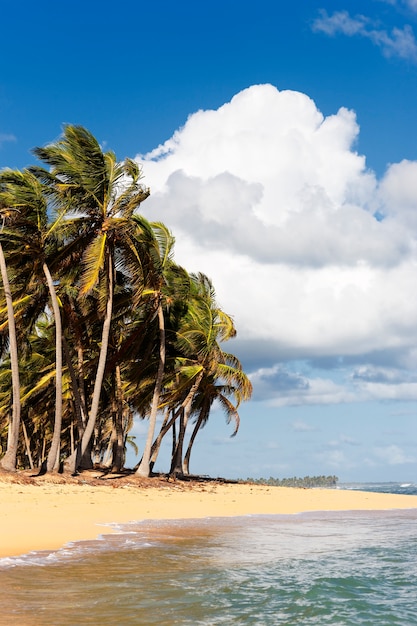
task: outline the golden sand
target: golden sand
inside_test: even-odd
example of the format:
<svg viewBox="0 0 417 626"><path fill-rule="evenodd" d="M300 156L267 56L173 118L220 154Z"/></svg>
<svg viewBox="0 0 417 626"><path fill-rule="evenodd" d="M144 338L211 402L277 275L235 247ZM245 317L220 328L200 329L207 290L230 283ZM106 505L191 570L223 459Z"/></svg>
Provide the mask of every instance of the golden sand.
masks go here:
<svg viewBox="0 0 417 626"><path fill-rule="evenodd" d="M0 478L0 556L14 556L34 550L54 550L71 541L94 539L102 533L112 532L99 526L107 523L155 519L184 519L210 517L237 516L252 514L289 514L312 511L417 509L417 496L394 495L332 489L303 489L261 486L245 484L201 483L170 483L159 480L152 486L152 480L147 481L145 486L127 478L120 481L101 481L100 486L91 482L56 482L39 478L21 483ZM109 485L117 482L117 487Z"/></svg>

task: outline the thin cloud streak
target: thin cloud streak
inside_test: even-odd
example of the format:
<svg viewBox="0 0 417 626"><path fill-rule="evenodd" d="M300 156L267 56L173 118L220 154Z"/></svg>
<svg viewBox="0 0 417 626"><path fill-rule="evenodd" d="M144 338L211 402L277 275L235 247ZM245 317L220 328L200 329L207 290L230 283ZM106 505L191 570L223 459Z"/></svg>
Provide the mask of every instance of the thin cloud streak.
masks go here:
<svg viewBox="0 0 417 626"><path fill-rule="evenodd" d="M18 140L17 139L13 134L7 133L0 133L0 147L1 147L3 143L10 142L15 142Z"/></svg>
<svg viewBox="0 0 417 626"><path fill-rule="evenodd" d="M401 28L395 27L389 32L385 29L377 27L375 23L368 17L361 15L357 15L353 17L346 11L337 11L330 15L323 8L319 11L320 17L315 20L312 25L313 32L325 34L329 36L335 36L341 34L345 35L349 37L358 36L368 39L375 45L381 49L383 54L387 57L395 57L417 63L417 44L413 30L411 26L407 24ZM417 3L409 3L410 8L416 11Z"/></svg>

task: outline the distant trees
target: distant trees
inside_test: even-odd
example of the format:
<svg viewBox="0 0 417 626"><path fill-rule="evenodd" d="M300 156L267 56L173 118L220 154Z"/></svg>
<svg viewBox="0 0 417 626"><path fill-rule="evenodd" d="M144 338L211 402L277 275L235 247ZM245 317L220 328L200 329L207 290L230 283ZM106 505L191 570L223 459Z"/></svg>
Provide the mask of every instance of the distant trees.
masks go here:
<svg viewBox="0 0 417 626"><path fill-rule="evenodd" d="M174 238L163 224L149 222L137 211L150 192L142 183L142 174L137 164L129 159L119 163L112 152L103 152L96 139L82 126L66 126L60 140L33 151L43 166L33 166L22 171L5 169L0 174L0 262L3 280L0 297L0 463L4 469L42 467L45 472L64 468L72 473L95 464L116 472L122 470L134 418L149 418L149 429L138 474L149 475L157 456L162 438L170 431L173 435L171 473L188 473L191 450L199 430L206 423L215 402L224 409L227 421L234 420L237 431L239 403L250 398L252 387L237 358L223 351L220 344L236 334L232 319L219 308L211 281L202 274L190 274L173 261ZM159 434L155 437L157 413L165 415Z"/></svg>

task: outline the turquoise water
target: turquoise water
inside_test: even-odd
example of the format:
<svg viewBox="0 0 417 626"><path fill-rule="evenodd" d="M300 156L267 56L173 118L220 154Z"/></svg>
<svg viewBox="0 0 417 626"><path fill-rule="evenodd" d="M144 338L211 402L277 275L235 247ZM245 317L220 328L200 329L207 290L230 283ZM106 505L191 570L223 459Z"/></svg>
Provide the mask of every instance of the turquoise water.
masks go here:
<svg viewBox="0 0 417 626"><path fill-rule="evenodd" d="M0 560L0 624L33 625L175 625L320 625L417 625L416 607L417 591L417 509L407 511L311 513L298 515L266 516L130 524L118 527L119 535L103 535L99 541L74 544L54 553L33 553L21 558Z"/></svg>
<svg viewBox="0 0 417 626"><path fill-rule="evenodd" d="M380 493L386 493L408 495L417 495L417 484L413 482L397 483L399 482L386 482L384 483L350 483L340 484L338 488L342 489L355 490L368 491Z"/></svg>

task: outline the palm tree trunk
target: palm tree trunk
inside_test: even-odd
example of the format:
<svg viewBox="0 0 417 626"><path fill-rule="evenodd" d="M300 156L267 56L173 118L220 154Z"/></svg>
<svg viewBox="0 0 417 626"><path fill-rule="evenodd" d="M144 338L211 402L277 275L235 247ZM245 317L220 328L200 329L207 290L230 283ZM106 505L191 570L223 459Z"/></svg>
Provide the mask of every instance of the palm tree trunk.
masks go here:
<svg viewBox="0 0 417 626"><path fill-rule="evenodd" d="M149 422L147 437L143 454L142 459L136 472L137 476L148 477L150 473L150 463L152 444L154 436L159 403L165 366L165 325L163 309L161 301L160 300L158 307L159 333L160 333L159 358L157 377L154 389Z"/></svg>
<svg viewBox="0 0 417 626"><path fill-rule="evenodd" d="M0 463L2 468L9 471L15 471L20 425L21 406L20 399L20 390L19 369L16 332L13 305L6 264L3 249L0 243L0 267L6 300L9 332L10 359L11 363L12 381L12 418L9 425L7 447L6 452Z"/></svg>
<svg viewBox="0 0 417 626"><path fill-rule="evenodd" d="M70 376L71 382L71 386L74 399L74 407L78 431L82 437L85 426L85 421L84 410L78 385L77 379L71 358L67 342L64 336L63 338L63 347L65 359L68 369ZM73 425L72 428L73 431Z"/></svg>
<svg viewBox="0 0 417 626"><path fill-rule="evenodd" d="M183 466L183 473L189 476L189 466L191 451L197 434L204 420L204 416L203 412L201 412L195 425L192 433L186 453L184 457Z"/></svg>
<svg viewBox="0 0 417 626"><path fill-rule="evenodd" d="M172 430L171 451L171 464L172 462L172 458L173 460L175 455L177 444L177 435L176 422L174 421L172 425ZM180 411L180 414L182 417L184 410L183 406Z"/></svg>
<svg viewBox="0 0 417 626"><path fill-rule="evenodd" d="M124 440L123 417L123 406L122 383L119 363L117 364L115 369L116 387L116 400L113 415L112 451L112 472L118 473L123 469L125 453Z"/></svg>
<svg viewBox="0 0 417 626"><path fill-rule="evenodd" d="M78 468L79 464L87 449L94 431L98 412L103 380L105 372L110 331L113 306L113 291L114 281L112 255L108 261L108 292L105 317L103 323L101 344L91 407L87 424L80 443L77 447L77 450L68 458L66 466L71 473L75 473Z"/></svg>
<svg viewBox="0 0 417 626"><path fill-rule="evenodd" d="M169 427L168 425L168 421L170 413L170 408L166 408L165 415L161 427L160 431L156 439L153 443L151 449L150 464L149 462L150 473L152 473L159 451L162 440L166 433L172 425L175 417L173 416L169 422ZM173 414L175 412L172 410Z"/></svg>
<svg viewBox="0 0 417 626"><path fill-rule="evenodd" d="M155 464L163 438L172 427L174 435L173 449L171 457L171 462L173 457L176 444L175 429L175 423L179 416L182 415L184 407L188 404L190 398L192 398L201 381L203 374L204 373L200 372L196 381L192 386L186 397L176 411L172 410L172 416L168 421L168 413L162 425L159 433L151 448L151 454L150 465L151 470Z"/></svg>
<svg viewBox="0 0 417 626"><path fill-rule="evenodd" d="M183 473L182 457L185 434L189 418L191 413L193 397L197 391L204 374L203 369L198 375L187 397L187 401L184 404L184 411L180 419L180 427L177 441L175 451L172 458L170 474L179 474Z"/></svg>
<svg viewBox="0 0 417 626"><path fill-rule="evenodd" d="M21 420L23 433L25 442L26 452L31 470L34 470L34 465L30 447L30 440L28 436L26 427L23 419Z"/></svg>
<svg viewBox="0 0 417 626"><path fill-rule="evenodd" d="M48 267L44 262L43 269L47 282L51 299L55 322L56 357L55 370L56 368L55 389L55 416L53 436L51 446L47 460L47 471L58 471L60 464L60 450L62 423L62 332L61 315L57 296L52 277Z"/></svg>
<svg viewBox="0 0 417 626"><path fill-rule="evenodd" d="M74 421L75 420L71 419L70 432L70 447L71 453L73 453L75 448L74 443Z"/></svg>
<svg viewBox="0 0 417 626"><path fill-rule="evenodd" d="M172 454L171 466L169 474L174 475L183 474L182 459L183 448L185 436L186 429L191 411L191 400L188 405L183 409L180 419L178 438Z"/></svg>

